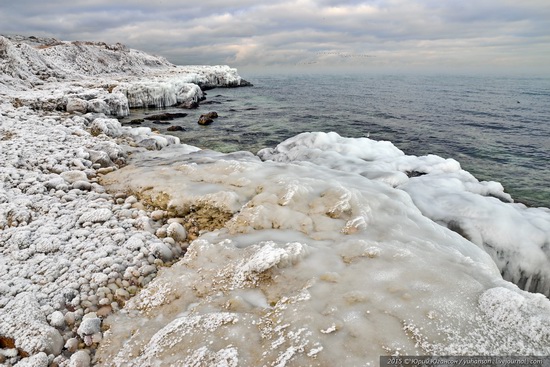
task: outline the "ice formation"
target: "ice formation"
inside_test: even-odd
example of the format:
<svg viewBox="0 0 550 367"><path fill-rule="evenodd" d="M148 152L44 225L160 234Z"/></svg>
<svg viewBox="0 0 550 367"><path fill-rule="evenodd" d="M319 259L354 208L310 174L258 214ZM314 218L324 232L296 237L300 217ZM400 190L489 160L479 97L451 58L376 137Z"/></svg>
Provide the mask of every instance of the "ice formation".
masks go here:
<svg viewBox="0 0 550 367"><path fill-rule="evenodd" d="M231 87L249 84L240 77L235 69L223 65L211 66L176 66L161 57L149 55L141 51L130 49L120 44L110 45L100 42L70 42L46 39L0 36L0 92L5 91L20 104L39 109L66 110L84 113L89 112L101 113L120 117L128 115L130 107L163 107L192 102L197 102L204 96L200 88ZM30 93L31 90L43 90L43 93ZM71 82L71 88L67 88L66 82Z"/></svg>
<svg viewBox="0 0 550 367"><path fill-rule="evenodd" d="M529 208L522 204L515 204L499 182L480 182L468 172L462 170L458 162L436 156L416 157L406 156L388 142L374 142L367 139L350 139L341 137L334 133L305 133L285 141L275 148L262 150L258 155L264 159L290 163L315 164L346 172L354 172L373 180L380 181L407 192L425 216L457 232L489 253L498 266L504 277L526 290L550 295L550 210L546 208Z"/></svg>
<svg viewBox="0 0 550 367"><path fill-rule="evenodd" d="M111 328L95 357L100 366L140 366L189 364L291 366L316 365L377 365L379 355L452 354L486 355L503 354L546 355L550 350L550 301L541 294L528 293L503 279L493 259L481 247L427 217L418 207L418 199L403 188L416 177L445 176L452 183L460 171L458 162L437 157L408 157L388 142L343 138L335 134L314 133L301 135L259 154L264 160L247 153L220 154L208 151L191 152L174 145L163 151L135 157L134 163L103 177L102 182L115 191L126 190L151 205L189 223L195 213L207 207L213 221L219 213L232 213L221 229L203 234L189 245L185 258L163 272L108 322ZM471 180L471 192L486 186L505 196L490 184ZM540 208L539 220L546 220L548 213ZM424 176L404 172L423 172Z"/></svg>

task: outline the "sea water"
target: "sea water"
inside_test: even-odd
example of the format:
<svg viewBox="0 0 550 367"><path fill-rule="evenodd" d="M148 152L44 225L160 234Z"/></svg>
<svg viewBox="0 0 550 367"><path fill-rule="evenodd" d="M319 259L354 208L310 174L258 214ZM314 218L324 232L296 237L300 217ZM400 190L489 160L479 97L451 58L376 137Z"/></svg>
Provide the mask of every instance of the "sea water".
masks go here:
<svg viewBox="0 0 550 367"><path fill-rule="evenodd" d="M254 152L266 147L273 147L282 141L299 133L310 131L336 132L346 137L369 137L376 140L389 140L406 153L412 155L436 154L446 158L453 158L479 179L501 182L514 199L532 206L550 207L550 150L550 78L509 76L389 75L324 75L318 74L280 75L243 75L255 85L251 88L219 89L207 91L207 98L198 110L188 110L189 116L172 121L171 125L181 125L186 131L169 133L179 136L183 143L224 152L246 150ZM197 122L199 115L209 111L216 111L220 116L211 126L199 126ZM156 110L134 110L132 116L123 121L159 112ZM168 125L147 124L166 134Z"/></svg>

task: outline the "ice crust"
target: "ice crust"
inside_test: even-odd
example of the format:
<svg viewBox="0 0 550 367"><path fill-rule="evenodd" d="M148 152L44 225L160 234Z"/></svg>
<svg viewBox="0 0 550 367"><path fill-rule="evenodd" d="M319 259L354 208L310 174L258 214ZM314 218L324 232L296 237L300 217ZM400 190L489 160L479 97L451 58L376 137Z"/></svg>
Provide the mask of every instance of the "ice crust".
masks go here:
<svg viewBox="0 0 550 367"><path fill-rule="evenodd" d="M464 192L489 200L485 205L504 205L520 212L527 208L482 195L508 197L497 184L477 182L454 161L434 156L420 157L406 156L389 142L344 138L332 133L310 133L291 138L274 149L259 152L259 158L245 153L222 154L208 151L189 152L176 146L166 148L172 153L168 160L164 151L135 157L134 163L104 177L102 182L115 191L125 188L147 202L169 213L187 213L203 206L234 214L221 229L203 234L189 245L185 258L163 272L138 295L127 303L124 311L107 320L111 328L96 356L99 366L165 366L189 363L189 355L197 365L225 364L278 366L377 365L379 355L435 354L440 355L546 355L550 350L550 301L541 294L528 293L502 279L499 268L484 248L425 216L407 185L419 178L446 179L452 183L462 177L465 183L454 193L459 196ZM541 221L549 214L545 209L537 209ZM390 175L400 180L386 180ZM410 172L426 173L422 177ZM228 359L218 361L220 354Z"/></svg>
<svg viewBox="0 0 550 367"><path fill-rule="evenodd" d="M148 105L160 106L201 99L201 87L236 86L242 82L235 70L228 67L175 67L162 59L117 45L0 36L0 311L1 363L7 366L89 365L140 366L198 365L233 366L376 365L380 354L487 354L548 355L550 351L550 302L544 295L526 292L501 277L515 281L520 287L548 294L549 210L515 204L498 183L477 181L454 160L434 156L410 157L388 142L343 138L334 133L304 133L254 155L248 152L223 154L182 144L176 137L157 134L146 128L125 128L113 117L127 115L129 106Z"/></svg>
<svg viewBox="0 0 550 367"><path fill-rule="evenodd" d="M529 208L522 204L515 204L509 194L505 193L501 184L496 182L480 182L468 172L462 170L458 162L436 156L416 157L406 156L388 142L373 142L368 140L343 138L334 133L305 133L285 141L273 149L262 150L258 154L262 159L288 163L315 164L346 172L353 172L374 180L386 183L408 193L415 204L425 216L457 232L489 253L498 266L504 277L526 290L550 295L550 210L546 208Z"/></svg>

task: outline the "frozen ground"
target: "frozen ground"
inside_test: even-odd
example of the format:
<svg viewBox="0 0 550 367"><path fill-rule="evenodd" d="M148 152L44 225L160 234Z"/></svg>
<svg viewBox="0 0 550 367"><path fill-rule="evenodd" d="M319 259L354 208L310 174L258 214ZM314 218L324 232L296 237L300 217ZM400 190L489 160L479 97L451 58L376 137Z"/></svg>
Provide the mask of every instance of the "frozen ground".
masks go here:
<svg viewBox="0 0 550 367"><path fill-rule="evenodd" d="M235 70L227 67L175 67L163 60L117 45L71 43L39 39L0 38L1 73L0 145L0 363L9 366L85 366L91 364L114 366L290 366L377 365L379 355L399 354L542 355L550 354L550 301L542 294L528 293L502 278L501 273L524 288L549 294L550 210L514 204L497 182L479 182L451 158L406 156L390 143L319 133L301 134L255 156L246 152L222 154L181 144L177 138L156 134L145 128L123 128L113 116L127 115L129 106L177 104L201 100L200 86L235 85L241 81Z"/></svg>
<svg viewBox="0 0 550 367"><path fill-rule="evenodd" d="M0 365L80 365L90 359L90 352L102 338L101 320L124 304L126 300L154 277L158 269L181 255L186 234L182 224L172 223L163 240L150 233L152 223L163 219L162 213L145 211L135 198L108 192L98 183L98 177L125 164L128 150L160 149L179 142L178 138L156 134L147 128L125 129L112 116L127 116L130 106L195 102L202 98L201 86L236 86L242 81L235 70L225 66L177 68L164 60L119 45L85 44L23 38L0 38L0 209ZM80 349L86 352L73 353Z"/></svg>

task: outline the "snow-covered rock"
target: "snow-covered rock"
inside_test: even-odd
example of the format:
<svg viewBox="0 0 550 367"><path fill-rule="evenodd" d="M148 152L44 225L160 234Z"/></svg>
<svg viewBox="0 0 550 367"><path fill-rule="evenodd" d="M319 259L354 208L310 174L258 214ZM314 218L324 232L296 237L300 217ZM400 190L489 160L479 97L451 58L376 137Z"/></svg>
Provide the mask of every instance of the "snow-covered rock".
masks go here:
<svg viewBox="0 0 550 367"><path fill-rule="evenodd" d="M49 325L42 311L37 299L30 292L23 292L18 294L6 305L2 311L3 317L0 317L0 335L15 340L15 346L30 355L37 354L43 352L56 355L60 353L64 343L63 339L59 331Z"/></svg>

